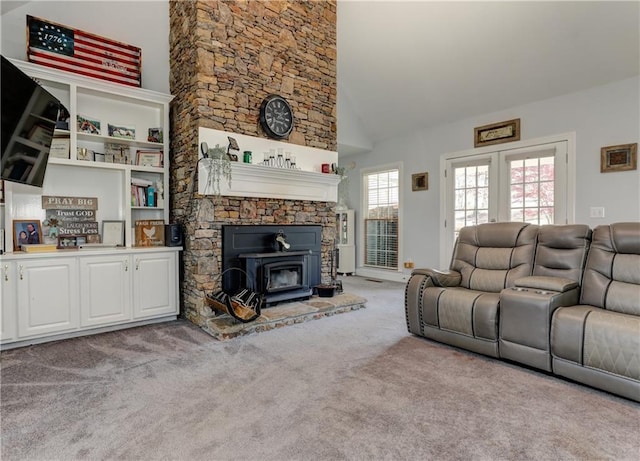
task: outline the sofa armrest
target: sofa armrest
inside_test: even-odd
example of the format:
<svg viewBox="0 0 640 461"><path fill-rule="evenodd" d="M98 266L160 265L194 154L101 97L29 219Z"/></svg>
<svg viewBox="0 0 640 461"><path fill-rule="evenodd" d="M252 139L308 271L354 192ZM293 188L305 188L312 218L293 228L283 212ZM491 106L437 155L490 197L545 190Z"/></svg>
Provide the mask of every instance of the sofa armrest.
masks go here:
<svg viewBox="0 0 640 461"><path fill-rule="evenodd" d="M441 271L433 269L418 268L412 271L412 275L422 275L426 276L431 277L434 285L440 287L454 287L460 285L461 278L461 274L456 271Z"/></svg>
<svg viewBox="0 0 640 461"><path fill-rule="evenodd" d="M563 293L578 287L578 283L574 280L560 277L540 276L529 276L515 280L515 287L529 288L533 289Z"/></svg>

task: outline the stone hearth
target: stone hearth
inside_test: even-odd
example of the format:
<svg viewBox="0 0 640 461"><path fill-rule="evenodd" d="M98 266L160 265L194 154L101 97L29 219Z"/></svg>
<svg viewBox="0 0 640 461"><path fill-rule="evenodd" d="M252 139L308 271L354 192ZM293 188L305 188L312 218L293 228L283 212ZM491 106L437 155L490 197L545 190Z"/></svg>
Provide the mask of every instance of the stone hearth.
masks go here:
<svg viewBox="0 0 640 461"><path fill-rule="evenodd" d="M238 322L228 315L217 316L206 321L202 328L218 340L226 340L249 334L262 332L286 326L360 309L365 307L366 299L356 295L343 293L330 298L325 298L314 296L310 300L280 304L276 306L263 309L259 318L253 322L247 323Z"/></svg>

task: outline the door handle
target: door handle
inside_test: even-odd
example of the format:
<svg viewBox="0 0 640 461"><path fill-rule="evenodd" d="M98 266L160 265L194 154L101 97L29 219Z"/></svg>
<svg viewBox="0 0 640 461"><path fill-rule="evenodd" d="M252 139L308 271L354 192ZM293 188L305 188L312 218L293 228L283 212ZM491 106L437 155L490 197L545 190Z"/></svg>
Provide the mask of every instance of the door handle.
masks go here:
<svg viewBox="0 0 640 461"><path fill-rule="evenodd" d="M23 265L20 265L19 268L19 274L20 280L23 280Z"/></svg>
<svg viewBox="0 0 640 461"><path fill-rule="evenodd" d="M125 272L128 271L128 261L126 258L124 261L124 266Z"/></svg>
<svg viewBox="0 0 640 461"><path fill-rule="evenodd" d="M8 278L8 265L5 265L4 268L4 280L6 281L10 280Z"/></svg>

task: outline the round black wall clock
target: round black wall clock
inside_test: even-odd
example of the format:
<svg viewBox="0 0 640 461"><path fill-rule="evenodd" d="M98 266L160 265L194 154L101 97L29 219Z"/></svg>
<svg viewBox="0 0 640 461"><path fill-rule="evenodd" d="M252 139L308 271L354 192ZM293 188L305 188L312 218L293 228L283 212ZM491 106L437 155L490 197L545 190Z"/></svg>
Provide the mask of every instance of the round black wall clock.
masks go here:
<svg viewBox="0 0 640 461"><path fill-rule="evenodd" d="M263 101L260 108L260 124L269 137L278 139L282 139L288 137L292 130L294 125L293 112L288 102L281 96L273 94L266 97Z"/></svg>

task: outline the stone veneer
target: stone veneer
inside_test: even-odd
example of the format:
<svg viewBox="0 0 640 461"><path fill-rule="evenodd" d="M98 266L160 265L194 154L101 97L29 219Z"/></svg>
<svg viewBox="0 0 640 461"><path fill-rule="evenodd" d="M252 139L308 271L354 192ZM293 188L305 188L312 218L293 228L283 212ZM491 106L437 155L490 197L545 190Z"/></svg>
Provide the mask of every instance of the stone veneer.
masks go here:
<svg viewBox="0 0 640 461"><path fill-rule="evenodd" d="M295 128L285 142L335 151L337 147L336 124L336 1L235 0L231 1L171 0L170 5L170 86L174 98L171 114L171 166L170 189L171 221L182 224L185 235L183 258L184 277L181 283L183 314L198 325L203 325L212 314L203 301L205 294L218 288L221 262L221 227L226 224L322 224L322 281L330 279L330 254L335 238L335 203L252 198L204 197L197 194L195 169L198 158L198 127L205 127L252 136L264 137L258 121L260 104L268 94L275 93L285 96L294 110Z"/></svg>

